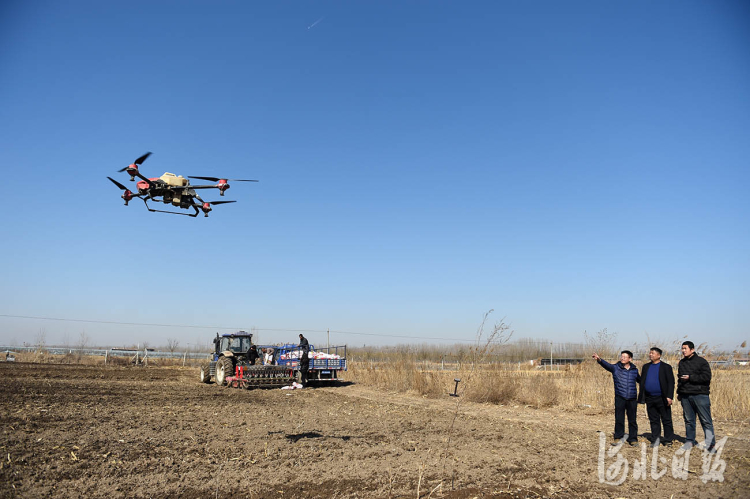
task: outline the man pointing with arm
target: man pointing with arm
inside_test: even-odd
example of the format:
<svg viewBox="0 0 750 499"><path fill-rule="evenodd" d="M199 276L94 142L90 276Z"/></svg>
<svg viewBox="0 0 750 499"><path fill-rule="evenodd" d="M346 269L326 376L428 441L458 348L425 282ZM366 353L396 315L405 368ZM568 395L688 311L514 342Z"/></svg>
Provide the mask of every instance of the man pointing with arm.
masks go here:
<svg viewBox="0 0 750 499"><path fill-rule="evenodd" d="M627 412L628 424L628 430L627 442L631 445L636 445L638 428L636 419L637 413L637 382L641 380L637 369L631 362L633 353L624 349L620 355L620 361L613 365L604 360L596 353L591 356L605 369L612 373L615 391L615 416L614 439L613 445L619 445L625 439L624 432L625 416Z"/></svg>

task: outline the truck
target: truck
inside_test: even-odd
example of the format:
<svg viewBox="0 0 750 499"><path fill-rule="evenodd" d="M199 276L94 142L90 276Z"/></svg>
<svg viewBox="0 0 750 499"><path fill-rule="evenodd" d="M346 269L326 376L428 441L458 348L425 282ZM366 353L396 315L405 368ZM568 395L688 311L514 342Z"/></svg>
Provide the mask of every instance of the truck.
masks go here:
<svg viewBox="0 0 750 499"><path fill-rule="evenodd" d="M309 347L309 361L308 381L325 380L335 380L339 378L342 372L347 370L346 345L317 348L312 343ZM259 346L258 348L270 348L274 349L274 361L277 365L287 367L293 370L296 380L300 378L299 367L299 359L301 351L297 344L285 344L280 346L270 345Z"/></svg>

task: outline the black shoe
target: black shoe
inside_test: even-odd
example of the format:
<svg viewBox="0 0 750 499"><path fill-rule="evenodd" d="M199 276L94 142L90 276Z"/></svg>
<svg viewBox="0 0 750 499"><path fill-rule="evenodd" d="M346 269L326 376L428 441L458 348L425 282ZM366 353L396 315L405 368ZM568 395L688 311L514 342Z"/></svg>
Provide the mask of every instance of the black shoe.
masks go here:
<svg viewBox="0 0 750 499"><path fill-rule="evenodd" d="M665 441L661 444L667 447L672 447L673 443L673 441Z"/></svg>
<svg viewBox="0 0 750 499"><path fill-rule="evenodd" d="M627 443L631 446L637 446L638 444L637 440L633 440L635 441L628 441Z"/></svg>

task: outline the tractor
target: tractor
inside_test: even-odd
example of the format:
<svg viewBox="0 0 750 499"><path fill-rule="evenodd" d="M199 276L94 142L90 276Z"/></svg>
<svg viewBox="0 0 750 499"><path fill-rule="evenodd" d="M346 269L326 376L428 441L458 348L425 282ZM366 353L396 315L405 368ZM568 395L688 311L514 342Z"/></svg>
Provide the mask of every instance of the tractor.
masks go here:
<svg viewBox="0 0 750 499"><path fill-rule="evenodd" d="M226 384L226 377L235 375L235 368L239 366L248 367L254 364L251 360L252 334L244 331L225 334L220 337L218 332L214 341L215 349L211 361L201 365L200 372L200 381L208 384L213 376L217 384L222 385Z"/></svg>

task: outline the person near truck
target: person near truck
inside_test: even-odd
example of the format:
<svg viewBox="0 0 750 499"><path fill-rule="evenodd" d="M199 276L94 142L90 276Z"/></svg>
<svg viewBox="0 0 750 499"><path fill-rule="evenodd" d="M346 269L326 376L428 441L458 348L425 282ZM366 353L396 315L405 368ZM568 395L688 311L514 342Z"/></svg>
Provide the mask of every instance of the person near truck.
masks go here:
<svg viewBox="0 0 750 499"><path fill-rule="evenodd" d="M215 353L218 355L220 352L220 346L221 340L218 332L217 331L216 336L213 340L214 345L215 349Z"/></svg>
<svg viewBox="0 0 750 499"><path fill-rule="evenodd" d="M632 446L637 445L637 384L640 380L638 369L632 363L632 352L623 349L620 356L620 361L613 365L604 360L596 353L591 356L605 369L612 373L615 391L615 416L614 439L611 445L619 445L625 441L624 430L626 412L628 421L628 430L627 442Z"/></svg>
<svg viewBox="0 0 750 499"><path fill-rule="evenodd" d="M303 387L307 386L307 378L309 370L309 343L307 339L301 334L299 334L300 342L299 344L300 354L299 362L301 379L301 383Z"/></svg>
<svg viewBox="0 0 750 499"><path fill-rule="evenodd" d="M678 365L677 395L682 404L686 433L686 439L683 449L687 450L696 445L696 413L703 428L705 439L705 448L710 452L714 450L715 440L709 395L710 391L710 384L712 375L710 365L706 360L695 353L694 343L690 341L684 341L681 348L683 356Z"/></svg>
<svg viewBox="0 0 750 499"><path fill-rule="evenodd" d="M255 365L257 360L260 358L260 354L258 352L256 345L252 345L249 350L248 353L248 360L249 364L254 366Z"/></svg>
<svg viewBox="0 0 750 499"><path fill-rule="evenodd" d="M268 348L264 349L264 365L273 365L275 364L274 359L274 349L272 348Z"/></svg>
<svg viewBox="0 0 750 499"><path fill-rule="evenodd" d="M657 447L661 444L671 447L674 436L671 408L673 401L675 385L675 380L672 368L669 364L661 361L662 350L657 347L652 347L649 352L649 358L651 362L643 365L640 378L640 387L638 399L638 403L645 403L651 428L651 447ZM661 441L661 435L662 425L664 430L663 441Z"/></svg>

